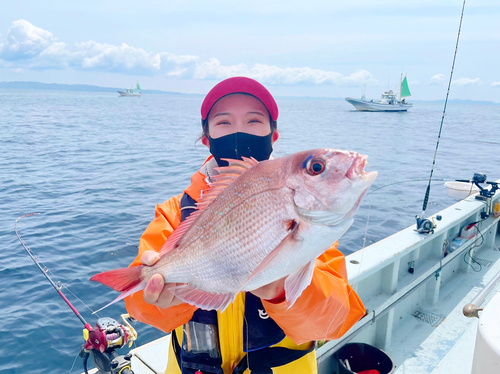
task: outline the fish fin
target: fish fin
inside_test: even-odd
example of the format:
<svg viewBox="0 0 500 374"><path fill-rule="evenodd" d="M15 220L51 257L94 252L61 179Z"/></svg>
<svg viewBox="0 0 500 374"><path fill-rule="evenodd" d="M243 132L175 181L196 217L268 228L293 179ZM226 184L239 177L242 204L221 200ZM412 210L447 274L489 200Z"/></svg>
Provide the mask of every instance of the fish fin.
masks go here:
<svg viewBox="0 0 500 374"><path fill-rule="evenodd" d="M179 242L183 235L187 232L191 225L198 217L201 214L202 210L196 210L178 226L167 239L163 245L159 253L160 258L164 257L167 253L179 247Z"/></svg>
<svg viewBox="0 0 500 374"><path fill-rule="evenodd" d="M90 278L91 281L99 282L111 288L116 291L125 291L136 285L141 282L141 273L143 266L139 265L140 266L135 266L108 271L97 274Z"/></svg>
<svg viewBox="0 0 500 374"><path fill-rule="evenodd" d="M212 176L216 181L209 184L209 189L203 193L198 204L201 204L213 200L218 196L220 192L245 172L254 166L259 163L256 159L243 157L243 160L225 159L221 159L228 162L228 166L214 168L220 174Z"/></svg>
<svg viewBox="0 0 500 374"><path fill-rule="evenodd" d="M278 246L271 251L257 267L252 273L242 286L238 292L241 292L247 283L264 269L271 266L273 261L275 260L282 251L287 249L290 241L295 241L299 240L297 233L299 228L299 224L296 220L291 220L287 222L289 232L286 237L282 240Z"/></svg>
<svg viewBox="0 0 500 374"><path fill-rule="evenodd" d="M242 160L233 159L229 159L223 158L222 160L228 162L228 166L221 167L215 168L219 173L219 175L232 174L237 174L239 175L246 171L259 163L256 159L252 157L248 158L246 157L242 157Z"/></svg>
<svg viewBox="0 0 500 374"><path fill-rule="evenodd" d="M167 239L163 245L159 253L160 258L164 257L167 253L178 248L179 246L179 241L201 214L203 212L203 208L197 206L196 210L191 213L188 218L187 218L182 222L180 224L172 233Z"/></svg>
<svg viewBox="0 0 500 374"><path fill-rule="evenodd" d="M310 285L314 271L315 265L315 259L300 269L291 274L286 278L285 283L285 292L287 303L287 309L290 309L296 301L301 295L304 290Z"/></svg>
<svg viewBox="0 0 500 374"><path fill-rule="evenodd" d="M188 284L182 284L180 285L169 288L169 290L175 294L175 296L187 303L205 310L220 310L222 313L234 299L237 294L229 293L211 293L195 288Z"/></svg>
<svg viewBox="0 0 500 374"><path fill-rule="evenodd" d="M129 296L146 288L146 286L148 283L144 280L132 287L127 290L123 291L118 297L108 304L99 309L91 313L94 314L99 313L100 311L117 302L124 299L128 296Z"/></svg>
<svg viewBox="0 0 500 374"><path fill-rule="evenodd" d="M93 312L92 314L95 314L113 304L125 298L126 297L131 295L137 292L142 290L146 288L147 282L143 279L141 282L130 288L124 291L116 298L111 302L103 307Z"/></svg>
<svg viewBox="0 0 500 374"><path fill-rule="evenodd" d="M246 171L257 164L259 162L253 158L248 158L244 157L242 162L241 160L223 159L229 162L229 166L216 168L220 175L212 176L217 180L214 182L209 184L209 189L203 192L199 200L196 205L197 207L195 211L185 220L178 226L168 238L162 247L159 253L160 257L163 257L167 253L179 247L178 242L191 226L194 221L200 216L204 209L214 201L225 188Z"/></svg>

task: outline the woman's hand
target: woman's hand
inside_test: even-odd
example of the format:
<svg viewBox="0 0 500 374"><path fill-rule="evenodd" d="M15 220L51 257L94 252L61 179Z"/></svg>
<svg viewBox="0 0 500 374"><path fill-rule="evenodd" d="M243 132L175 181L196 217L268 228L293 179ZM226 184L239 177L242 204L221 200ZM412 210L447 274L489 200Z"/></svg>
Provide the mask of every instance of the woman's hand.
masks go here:
<svg viewBox="0 0 500 374"><path fill-rule="evenodd" d="M183 301L177 298L169 289L173 286L178 285L175 283L165 283L163 276L160 274L154 274L149 281L144 290L143 294L144 300L148 303L158 307L164 309L181 304ZM146 266L153 266L159 259L159 253L152 251L145 251L141 257L142 264Z"/></svg>
<svg viewBox="0 0 500 374"><path fill-rule="evenodd" d="M285 300L285 292L284 285L286 277L278 280L267 285L250 292L261 299L263 299L273 303L279 303Z"/></svg>

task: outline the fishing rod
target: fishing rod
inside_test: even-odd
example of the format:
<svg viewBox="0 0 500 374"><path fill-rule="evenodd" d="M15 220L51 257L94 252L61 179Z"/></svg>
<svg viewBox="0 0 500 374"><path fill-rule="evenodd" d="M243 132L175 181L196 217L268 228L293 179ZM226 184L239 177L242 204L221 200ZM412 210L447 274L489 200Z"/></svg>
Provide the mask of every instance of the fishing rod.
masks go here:
<svg viewBox="0 0 500 374"><path fill-rule="evenodd" d="M61 290L63 286L61 282L55 283L48 274L50 270L39 261L38 257L28 246L20 234L17 227L17 223L21 218L40 215L42 213L30 213L17 218L14 226L16 234L21 244L35 264L41 271L45 277L82 323L84 327L83 333L85 341L80 350L80 355L83 359L83 365L86 374L88 374L87 365L88 355L92 355L93 362L98 369L98 373L113 374L133 374L130 364L131 358L131 354L121 356L116 353L116 349L122 348L128 343L130 348L132 344L137 338L137 334L134 328L126 319L133 320L128 314L122 314L123 325L110 317L99 318L94 327L89 324L66 297Z"/></svg>
<svg viewBox="0 0 500 374"><path fill-rule="evenodd" d="M42 267L38 261L38 258L27 245L19 233L17 228L17 224L18 220L22 218L32 216L39 215L42 213L29 213L18 218L15 222L15 231L18 238L20 242L28 254L46 278L58 293L71 309L84 325L84 327L89 331L93 330L91 326L81 315L61 291L62 284L56 285L52 279L48 275L48 271L49 271L47 267Z"/></svg>
<svg viewBox="0 0 500 374"><path fill-rule="evenodd" d="M429 181L426 191L423 203L422 210L422 216L424 216L427 206L430 193L430 190L433 173L435 167L438 149L440 141L444 120L452 80L460 36L463 17L466 0L464 0L463 3L459 25L455 49L447 91L446 97L444 105L440 127L434 155L433 162L430 174ZM417 215L416 217L417 225L417 231L420 233L432 233L433 231L428 229L428 228L436 225L427 219L421 217ZM426 228L422 227L426 225Z"/></svg>

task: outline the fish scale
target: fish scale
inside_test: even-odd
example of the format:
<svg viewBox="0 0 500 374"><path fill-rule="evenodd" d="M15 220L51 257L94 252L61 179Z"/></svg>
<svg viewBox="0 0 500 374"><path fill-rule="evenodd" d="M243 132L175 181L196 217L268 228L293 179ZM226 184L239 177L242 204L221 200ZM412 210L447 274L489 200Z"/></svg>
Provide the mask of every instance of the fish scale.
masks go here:
<svg viewBox="0 0 500 374"><path fill-rule="evenodd" d="M256 267L279 242L288 234L283 219L284 213L282 209L276 209L276 202L280 191L275 189L273 195L263 187L259 194L250 195L246 198L239 195L225 199L221 199L221 203L214 207L215 216L223 209L228 216L225 220L220 219L212 223L208 236L198 234L192 243L188 236L192 230L195 234L207 226L205 220L199 223L186 233L186 241L191 243L185 248L173 264L167 256L163 261L167 264L162 272L166 282L189 282L197 288L210 292L236 292ZM248 210L254 209L254 205L268 207L259 211L262 215L249 215ZM281 231L282 235L276 236L276 231ZM270 235L271 230L274 235Z"/></svg>

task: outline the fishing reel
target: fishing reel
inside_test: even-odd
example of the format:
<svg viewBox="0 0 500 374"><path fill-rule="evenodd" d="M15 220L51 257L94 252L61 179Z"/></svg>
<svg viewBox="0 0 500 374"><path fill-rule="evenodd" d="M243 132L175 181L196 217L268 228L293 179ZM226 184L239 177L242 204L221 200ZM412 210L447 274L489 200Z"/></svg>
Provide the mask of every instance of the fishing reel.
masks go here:
<svg viewBox="0 0 500 374"><path fill-rule="evenodd" d="M471 183L475 185L479 190L479 195L474 196L476 200L481 200L487 204L487 208L486 211L481 212L481 219L485 219L489 217L491 208L491 206L487 203L490 198L494 196L496 192L499 188L498 182L490 182L486 180L487 176L481 173L474 173L472 180L456 180L459 182ZM489 190L480 185L490 185Z"/></svg>
<svg viewBox="0 0 500 374"><path fill-rule="evenodd" d="M420 234L433 234L434 230L437 226L435 222L433 216L431 220L423 218L419 217L421 216L416 215L415 217L416 219L417 227L416 231ZM442 215L437 215L436 218L439 222L442 218Z"/></svg>
<svg viewBox="0 0 500 374"><path fill-rule="evenodd" d="M499 187L497 182L490 182L486 180L487 176L482 173L474 173L472 180L455 180L459 182L470 183L475 185L479 190L479 196L476 196L476 199L485 200L494 196ZM487 184L491 186L489 189L483 188L482 184Z"/></svg>
<svg viewBox="0 0 500 374"><path fill-rule="evenodd" d="M114 319L107 317L98 319L95 326L89 331L86 327L83 331L84 338L86 342L82 347L80 355L84 360L84 365L85 373L87 373L87 364L88 356L92 354L92 359L99 373L109 373L113 374L117 373L124 374L133 373L130 366L131 354L120 356L115 352L129 343L129 349L137 337L136 331L127 320L132 318L127 314L121 316L124 324L120 324Z"/></svg>

